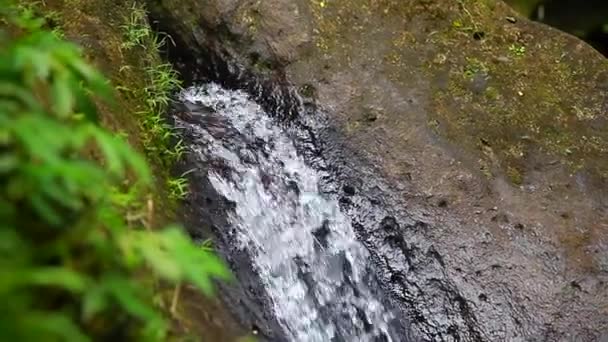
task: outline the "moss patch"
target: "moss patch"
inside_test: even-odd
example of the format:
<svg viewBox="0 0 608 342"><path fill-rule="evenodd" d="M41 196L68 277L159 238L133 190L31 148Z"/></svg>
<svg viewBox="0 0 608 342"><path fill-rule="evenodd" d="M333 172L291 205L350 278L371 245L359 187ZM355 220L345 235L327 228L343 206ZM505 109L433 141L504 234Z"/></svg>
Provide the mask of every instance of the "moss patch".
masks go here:
<svg viewBox="0 0 608 342"><path fill-rule="evenodd" d="M423 1L361 0L328 2L319 0L309 0L316 23L315 46L334 69L353 66L352 58L367 59L365 63L387 74L391 80L407 87L418 81L412 75L423 74L434 80L447 73L447 83L430 82L431 100L428 107L428 113L436 131L458 146L463 147L480 157L485 166L505 175L516 184L522 183L526 177L524 163L529 151L539 151L569 167L573 172L583 170L600 177L608 177L608 121L606 92L599 78L608 72L608 61L572 37L556 35L550 39L539 35L538 24L516 19L516 14L503 3L492 0ZM484 149L491 149L494 159L490 159ZM380 27L368 24L384 22Z"/></svg>
<svg viewBox="0 0 608 342"><path fill-rule="evenodd" d="M454 18L485 32L484 41L478 42L456 27L447 28L436 35L436 42L441 51L450 54L449 61L451 87L445 91L436 89L433 106L436 119L444 123L445 133L451 140L475 147L482 139L496 152L500 166L514 183L521 183L523 175L517 163L525 157L529 149L538 149L558 159L574 171L584 169L603 177L608 176L608 131L606 127L605 95L596 86L596 74L608 68L608 63L599 56L589 51L589 59L572 59L572 54L581 48L580 43L564 36L549 40L535 35L535 24L505 21L496 23L487 19L497 17L496 12L503 13L506 19L510 13L502 6L491 7L489 1L462 1L454 10ZM462 66L466 69L472 59L487 66L487 83L484 94L476 94L457 72Z"/></svg>

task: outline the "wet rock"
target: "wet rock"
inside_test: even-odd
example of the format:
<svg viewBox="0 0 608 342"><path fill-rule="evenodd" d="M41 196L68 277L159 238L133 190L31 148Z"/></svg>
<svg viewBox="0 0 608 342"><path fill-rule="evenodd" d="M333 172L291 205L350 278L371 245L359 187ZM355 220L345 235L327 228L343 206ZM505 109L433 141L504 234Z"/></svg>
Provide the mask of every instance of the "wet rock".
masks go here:
<svg viewBox="0 0 608 342"><path fill-rule="evenodd" d="M324 221L322 226L315 230L313 234L317 240L323 247L327 247L327 238L328 236L331 232L329 228L329 222L325 221Z"/></svg>
<svg viewBox="0 0 608 342"><path fill-rule="evenodd" d="M289 181L287 184L287 189L288 189L293 192L296 196L299 196L300 194L300 190L298 184L294 181Z"/></svg>
<svg viewBox="0 0 608 342"><path fill-rule="evenodd" d="M343 186L343 192L348 196L354 196L356 192L355 186L349 185L348 184Z"/></svg>
<svg viewBox="0 0 608 342"><path fill-rule="evenodd" d="M448 202L447 199L441 199L437 202L437 206L441 208L446 208L448 206Z"/></svg>
<svg viewBox="0 0 608 342"><path fill-rule="evenodd" d="M362 115L363 120L369 122L374 122L378 119L379 115L379 112L376 110L372 108L369 108L365 110Z"/></svg>
<svg viewBox="0 0 608 342"><path fill-rule="evenodd" d="M469 86L472 92L478 95L483 94L486 90L488 86L488 83L489 79L487 74L480 73L476 73L471 81Z"/></svg>
<svg viewBox="0 0 608 342"><path fill-rule="evenodd" d="M382 220L380 224L380 228L384 231L389 232L398 232L400 227L395 217L391 216L387 216L382 219Z"/></svg>
<svg viewBox="0 0 608 342"><path fill-rule="evenodd" d="M605 282L607 245L597 242L607 232L606 182L601 175L606 172L607 112L608 94L604 91L608 62L580 41L519 17L500 2L469 2L466 13L460 3L446 0L358 1L325 2L296 0L243 1L239 0L184 1L151 0L152 15L177 42L171 57L186 66L181 73L192 79L221 81L226 86L246 89L281 119L305 126L313 132L337 183L362 180L355 193L342 189L349 214L358 223L357 232L364 238L383 282L410 315L415 336L428 341L555 341L568 340L601 341L608 319L599 308L608 306L607 292L601 286L578 292L575 300L562 295L572 280L586 277ZM300 99L292 89L314 88L314 119L299 117ZM523 191L507 177L509 168L523 171L526 187L535 191ZM457 24L459 20L484 29L479 41ZM425 198L424 193L440 193L450 199L449 207ZM586 239L580 239L571 226L591 227ZM572 182L572 164L584 176ZM272 324L261 323L259 328L267 335ZM369 108L382 108L381 115L369 115ZM441 124L434 129L428 125L431 119ZM599 249L591 258L587 252L591 247ZM558 215L565 212L577 213L564 218ZM214 215L208 210L196 215ZM318 229L320 240L327 234ZM246 273L245 261L239 267ZM551 186L572 183L569 187ZM409 186L396 189L403 182Z"/></svg>

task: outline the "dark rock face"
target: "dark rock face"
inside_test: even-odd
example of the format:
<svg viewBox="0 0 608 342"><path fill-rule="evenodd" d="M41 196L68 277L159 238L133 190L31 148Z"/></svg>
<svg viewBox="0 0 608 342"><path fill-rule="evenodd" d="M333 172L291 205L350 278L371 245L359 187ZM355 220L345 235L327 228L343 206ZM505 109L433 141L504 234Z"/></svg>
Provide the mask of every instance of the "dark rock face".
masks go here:
<svg viewBox="0 0 608 342"><path fill-rule="evenodd" d="M169 52L187 79L220 81L226 86L246 89L282 119L297 120L298 110L316 114L316 125L299 124L313 133L317 149L308 156L313 160L321 155L335 176L335 191L344 195L341 204L351 213L361 239L366 243L386 287L411 315L415 335L426 341L600 341L608 332L608 234L608 136L607 117L608 97L602 76L608 72L608 62L577 39L522 19L505 20L515 15L499 2L423 0L390 1L240 0L151 0L152 16L158 21L160 29L170 33L178 46ZM271 341L280 337L270 335L274 324L261 318L255 322ZM190 215L217 217L221 214L195 209ZM200 188L195 196L202 196L210 189ZM245 260L232 264L244 268Z"/></svg>

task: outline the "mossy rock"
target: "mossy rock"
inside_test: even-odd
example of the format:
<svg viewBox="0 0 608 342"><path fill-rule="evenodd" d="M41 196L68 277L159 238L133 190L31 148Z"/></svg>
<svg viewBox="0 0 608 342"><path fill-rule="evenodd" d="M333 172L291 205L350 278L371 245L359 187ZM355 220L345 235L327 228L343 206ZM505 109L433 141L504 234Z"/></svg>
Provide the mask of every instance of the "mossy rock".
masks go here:
<svg viewBox="0 0 608 342"><path fill-rule="evenodd" d="M491 269L507 260L522 267L502 268L500 276L478 277L476 270L454 281L469 290L478 281L478 290L488 291L499 283L508 288L509 295L496 292L491 302L478 303L473 309L489 340L570 340L575 333L585 341L600 335L595 327L606 326L608 320L594 308L608 305L608 298L600 288L577 294L575 303L561 292L560 281L576 277L595 281L608 270L606 242L602 240L608 228L608 61L585 43L572 36L522 18L504 3L494 0L180 0L151 0L153 15L178 41L178 53L187 55L208 73L203 78L222 82L236 66L271 84L298 90L306 101L314 100L315 107L327 113L332 135L347 155L355 155L375 167L388 184L408 184L397 188L409 212L431 214L420 219L442 222L428 231L430 244L444 251L453 264L445 269L453 275L482 264ZM449 199L450 204L438 214L434 195ZM517 329L500 328L492 329L500 321L510 321ZM487 235L493 237L471 248L462 247ZM565 306L571 308L571 315L555 321ZM542 294L529 287L528 279L536 279ZM525 314L508 312L516 301ZM477 302L477 293L466 301ZM518 228L509 230L508 221Z"/></svg>
<svg viewBox="0 0 608 342"><path fill-rule="evenodd" d="M530 150L538 150L568 166L572 172L582 170L601 178L608 178L608 157L607 101L608 62L599 54L577 39L544 26L521 19L502 2L487 0L332 1L308 0L251 2L216 0L203 2L188 0L180 1L154 1L157 16L171 19L176 35L184 38L192 49L216 40L240 62L263 74L271 74L274 66L286 69L291 81L302 86L324 81L340 73L373 74L371 82L383 79L404 94L410 88L427 96L421 115L438 123L437 132L459 149L464 148L473 159L482 158L492 165L495 174L504 174L526 158ZM481 140L492 149L496 160L488 160L480 147ZM354 116L366 106L348 108ZM387 120L402 118L403 114L396 111ZM231 33L230 40L218 35L219 31ZM340 82L359 82L356 78ZM259 65L269 66L260 70ZM524 179L525 170L520 168Z"/></svg>

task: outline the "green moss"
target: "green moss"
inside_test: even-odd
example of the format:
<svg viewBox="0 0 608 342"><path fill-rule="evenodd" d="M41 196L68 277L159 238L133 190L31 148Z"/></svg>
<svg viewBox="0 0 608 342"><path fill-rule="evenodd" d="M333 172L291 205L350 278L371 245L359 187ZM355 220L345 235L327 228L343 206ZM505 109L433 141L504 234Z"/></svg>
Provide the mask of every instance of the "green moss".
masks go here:
<svg viewBox="0 0 608 342"><path fill-rule="evenodd" d="M357 55L358 62L381 67L373 72L385 72L390 80L406 87L418 86L411 70L418 67L420 73L434 79L447 71L449 78L446 84L431 83L430 92L433 96L428 108L429 122L438 122L431 129L439 132L455 144L485 159L488 165L499 164L503 174L516 175L513 171L522 169L508 155L513 146L526 145L558 158L565 165L575 170L583 168L596 175L608 175L608 128L594 128L591 122L599 122L608 115L601 106L606 98L595 88L594 81L599 72L608 70L608 62L589 50L587 58L572 59L569 52L577 49L574 39L564 36L556 36L548 41L544 35L535 36L533 32L542 32L525 20L513 20L517 15L503 3L493 0L436 0L422 1L360 0L331 2L310 0L310 5L315 21L315 43L325 62L337 69L354 67L352 58ZM489 142L498 160L492 161L478 149L477 142L482 138ZM424 32L417 31L415 26L402 25L411 20L424 20ZM487 75L487 84L473 84L475 75ZM517 184L522 177L508 177ZM366 24L379 22L384 25Z"/></svg>
<svg viewBox="0 0 608 342"><path fill-rule="evenodd" d="M491 87L487 87L484 94L487 100L492 101L496 101L499 97L500 95L497 89L493 87L489 86Z"/></svg>
<svg viewBox="0 0 608 342"><path fill-rule="evenodd" d="M470 79L479 74L487 74L489 70L487 64L473 57L466 57L465 59L467 64L464 67L463 73L465 78Z"/></svg>
<svg viewBox="0 0 608 342"><path fill-rule="evenodd" d="M439 133L439 122L437 121L438 120L432 119L427 122L427 126L434 132L437 133Z"/></svg>
<svg viewBox="0 0 608 342"><path fill-rule="evenodd" d="M249 56L252 68L254 69L254 71L260 74L265 74L271 72L273 69L273 63L270 61L261 57L259 54L253 53L249 55Z"/></svg>
<svg viewBox="0 0 608 342"><path fill-rule="evenodd" d="M525 28L508 22L500 23L486 22L486 18L496 18L495 14L487 13L485 6L477 6L475 2L467 1L468 13L460 13L457 20L469 20L485 30L487 39L482 47L472 44L459 31L460 27L450 27L438 34L436 41L441 50L451 52L449 67L453 70L463 70L466 79L481 71L481 65L493 65L488 71L490 80L483 96L467 95L465 85L454 79L444 96L436 96L434 106L437 120L450 123L441 126L448 128L444 133L454 142L471 146L482 136L488 139L499 156L505 156L510 149L524 140L549 154L558 156L564 164L575 169L584 168L594 174L601 174L608 170L608 159L604 153L608 144L608 130L598 130L588 125L590 121L607 115L600 107L590 108L589 104L603 102L599 94L592 86L596 70L605 70L608 66L601 58L590 58L594 65L583 65L579 62L564 58L572 42L565 38L547 42L544 37L533 37L529 32L523 37ZM509 180L518 185L522 179L521 174L509 158L499 157ZM594 136L594 144L587 144L584 137ZM458 45L463 46L458 50L467 51L465 56L453 48ZM485 113L483 120L474 119L481 112ZM445 102L452 97L454 101Z"/></svg>
<svg viewBox="0 0 608 342"><path fill-rule="evenodd" d="M259 13L257 9L248 7L241 7L244 9L238 12L238 19L246 28L249 34L254 34L258 32L260 24Z"/></svg>
<svg viewBox="0 0 608 342"><path fill-rule="evenodd" d="M521 185L523 182L523 177L519 170L513 166L509 166L508 168L507 166L507 174L508 178L513 184L517 185Z"/></svg>
<svg viewBox="0 0 608 342"><path fill-rule="evenodd" d="M492 175L491 167L489 164L488 160L484 159L479 159L478 164L479 162L479 169L480 171L486 178L491 179L493 178L493 173Z"/></svg>

